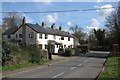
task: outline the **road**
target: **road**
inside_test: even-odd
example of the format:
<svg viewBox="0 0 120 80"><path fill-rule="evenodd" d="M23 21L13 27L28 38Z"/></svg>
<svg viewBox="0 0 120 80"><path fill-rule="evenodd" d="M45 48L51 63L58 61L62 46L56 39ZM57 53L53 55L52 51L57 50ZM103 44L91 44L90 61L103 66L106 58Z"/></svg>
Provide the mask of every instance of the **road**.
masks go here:
<svg viewBox="0 0 120 80"><path fill-rule="evenodd" d="M13 74L6 76L9 78L91 78L95 79L98 75L102 69L104 63L106 59L106 57L108 53L106 52L102 52L92 51L92 52L86 55L87 56L79 57L80 56L76 57L72 57L72 58L65 61L54 64L48 65L50 66L39 67L34 69L21 72Z"/></svg>

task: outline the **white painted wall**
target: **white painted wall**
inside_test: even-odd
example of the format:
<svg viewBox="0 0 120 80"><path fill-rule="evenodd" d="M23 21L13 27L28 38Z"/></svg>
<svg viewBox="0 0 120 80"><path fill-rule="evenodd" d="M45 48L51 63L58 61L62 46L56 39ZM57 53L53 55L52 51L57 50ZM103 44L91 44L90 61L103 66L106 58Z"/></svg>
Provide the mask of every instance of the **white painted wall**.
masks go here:
<svg viewBox="0 0 120 80"><path fill-rule="evenodd" d="M68 46L72 45L73 47L74 43L73 38L70 38L70 41L68 41L68 37L64 37L64 40L61 40L61 36L56 35L56 39L54 39L54 35L48 34L48 39L45 39L45 34L41 33L42 34L42 38L43 39L39 38L39 32L37 35L37 40L38 44L42 44L42 49L45 49L45 45L47 45L48 40L53 40L59 43L62 43L63 45L63 49L65 44L67 49L68 47ZM55 53L58 53L59 46L58 44L58 48L57 49L57 45L55 45Z"/></svg>

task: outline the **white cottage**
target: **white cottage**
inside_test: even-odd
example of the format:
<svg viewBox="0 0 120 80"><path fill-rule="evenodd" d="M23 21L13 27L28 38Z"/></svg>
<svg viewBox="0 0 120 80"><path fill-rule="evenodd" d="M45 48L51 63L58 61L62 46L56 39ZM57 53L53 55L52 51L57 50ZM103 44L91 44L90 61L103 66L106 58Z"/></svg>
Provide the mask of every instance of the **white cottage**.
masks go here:
<svg viewBox="0 0 120 80"><path fill-rule="evenodd" d="M55 45L55 49L54 53L58 53L58 50L60 47L67 48L69 47L72 48L76 45L77 45L76 43L77 41L74 36L68 33L69 32L62 31L62 27L60 25L59 29L55 29L55 24L51 25L51 28L46 26L45 22L42 23L42 25L27 23L26 22L25 18L24 16L23 23L20 27L15 27L14 30L12 26L12 29L8 29L3 35L4 38L12 40L18 40L22 43L26 45L32 45L36 44L40 47L39 48L47 50L47 45L49 40L51 40L55 42L56 43ZM62 44L62 46L58 45L61 44Z"/></svg>

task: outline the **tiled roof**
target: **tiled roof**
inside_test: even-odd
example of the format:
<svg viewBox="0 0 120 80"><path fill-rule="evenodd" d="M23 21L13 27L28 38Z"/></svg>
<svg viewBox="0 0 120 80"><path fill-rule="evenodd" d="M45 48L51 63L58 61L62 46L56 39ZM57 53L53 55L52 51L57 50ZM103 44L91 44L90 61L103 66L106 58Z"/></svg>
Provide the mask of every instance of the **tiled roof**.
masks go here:
<svg viewBox="0 0 120 80"><path fill-rule="evenodd" d="M34 30L39 33L43 33L48 34L56 35L70 37L74 37L74 36L67 32L58 30L59 29L53 29L49 27L44 27L39 25L27 23L25 24Z"/></svg>
<svg viewBox="0 0 120 80"><path fill-rule="evenodd" d="M55 35L63 36L70 37L74 37L74 36L67 32L58 30L59 29L52 29L49 27L44 27L40 25L33 24L29 23L24 24L26 25L38 33L50 34ZM14 27L9 28L6 32L3 33L3 35L7 35L14 34L18 29L18 27L16 26ZM20 25L19 29L21 27Z"/></svg>
<svg viewBox="0 0 120 80"><path fill-rule="evenodd" d="M3 33L3 35L9 35L14 33L18 28L18 26L15 26L8 29L8 30Z"/></svg>

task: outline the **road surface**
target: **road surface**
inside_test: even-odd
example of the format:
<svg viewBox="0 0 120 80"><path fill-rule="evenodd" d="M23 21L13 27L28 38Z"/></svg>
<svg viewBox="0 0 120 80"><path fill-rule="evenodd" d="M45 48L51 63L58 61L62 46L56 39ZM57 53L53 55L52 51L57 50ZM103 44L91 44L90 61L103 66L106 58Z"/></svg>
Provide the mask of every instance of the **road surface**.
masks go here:
<svg viewBox="0 0 120 80"><path fill-rule="evenodd" d="M106 55L107 57L108 52L102 52L92 51L92 52L86 55L87 56L79 57L80 56L76 57L72 57L72 58L65 61L54 64L50 64L49 66L40 67L33 69L25 71L12 74L5 76L8 78L90 78L95 79L98 75L102 69L103 65L106 60Z"/></svg>

